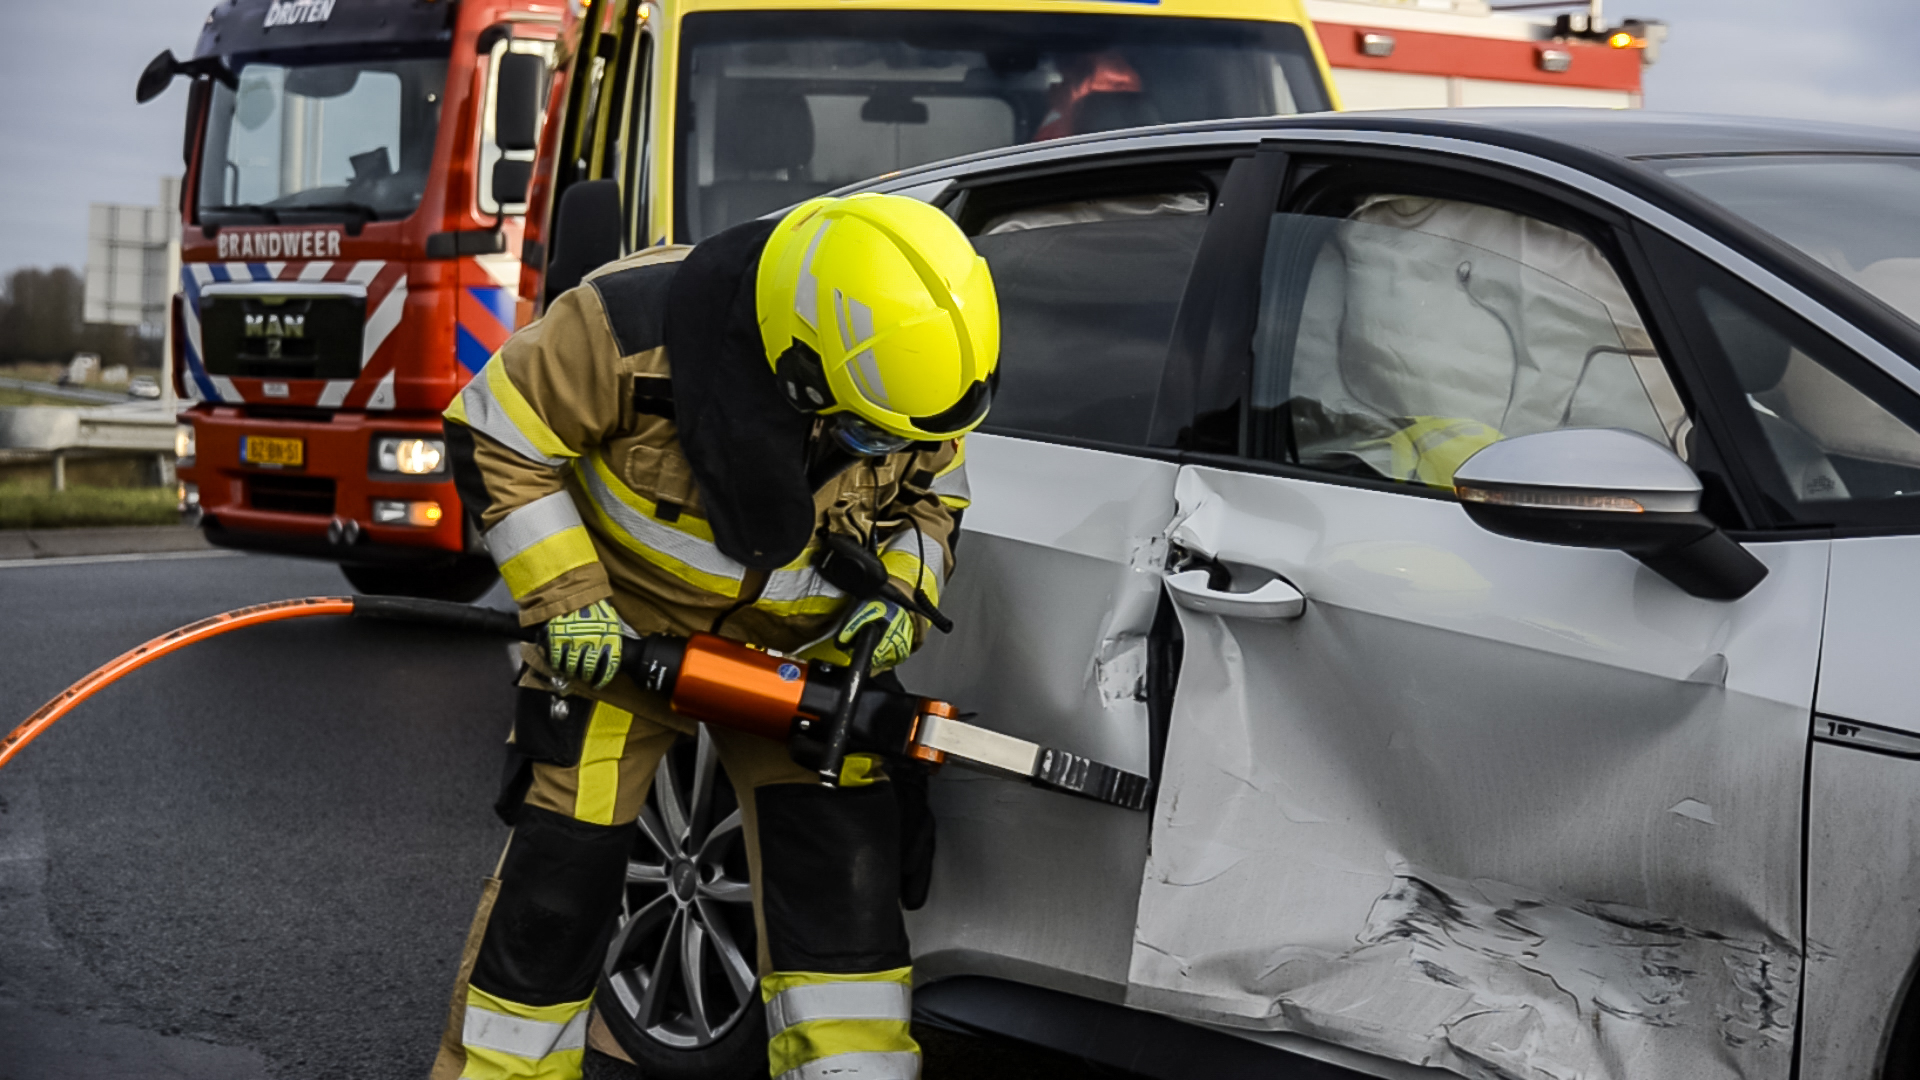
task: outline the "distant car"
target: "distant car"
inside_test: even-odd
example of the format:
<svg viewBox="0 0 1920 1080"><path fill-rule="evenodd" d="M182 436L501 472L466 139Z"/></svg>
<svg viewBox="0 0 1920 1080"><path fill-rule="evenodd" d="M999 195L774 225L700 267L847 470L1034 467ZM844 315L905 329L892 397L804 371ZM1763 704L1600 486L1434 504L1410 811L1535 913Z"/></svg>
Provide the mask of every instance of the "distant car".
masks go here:
<svg viewBox="0 0 1920 1080"><path fill-rule="evenodd" d="M141 375L132 377L128 384L127 390L128 396L144 399L158 399L161 395L161 390L157 381L149 376Z"/></svg>
<svg viewBox="0 0 1920 1080"><path fill-rule="evenodd" d="M909 170L868 187L922 197L952 214L992 265L1003 310L1002 379L987 426L966 441L972 494L944 607L958 625L901 669L907 686L958 703L998 730L1152 775L1157 803L1144 816L990 779L949 774L932 784L940 829L930 902L910 918L921 1012L1162 1075L1327 1075L1325 1065L1250 1064L1255 1053L1291 1052L1380 1077L1908 1077L1920 1047L1920 717L1913 688L1920 596L1920 137L1860 129L1623 113L1477 110L1220 122L1063 140ZM641 823L626 921L609 957L599 1005L621 1040L716 1066L759 1045L749 892L711 753L670 756ZM684 858L707 884L682 898L671 885Z"/></svg>

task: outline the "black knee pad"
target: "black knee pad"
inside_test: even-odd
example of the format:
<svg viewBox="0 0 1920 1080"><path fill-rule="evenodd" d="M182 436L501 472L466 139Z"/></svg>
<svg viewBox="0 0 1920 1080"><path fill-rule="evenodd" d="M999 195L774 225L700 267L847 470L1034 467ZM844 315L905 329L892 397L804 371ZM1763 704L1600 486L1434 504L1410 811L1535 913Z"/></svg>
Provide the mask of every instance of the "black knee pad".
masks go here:
<svg viewBox="0 0 1920 1080"><path fill-rule="evenodd" d="M764 905L771 959L775 970L854 974L908 966L910 953L899 901L901 882L899 812L890 784L881 783L863 787L839 789L809 784L784 784L758 788L756 797Z"/></svg>
<svg viewBox="0 0 1920 1080"><path fill-rule="evenodd" d="M548 1005L583 1000L592 990L618 916L628 859L636 833L636 824L599 827L536 807L522 806L501 874L501 885L480 948L470 982L488 993L525 1005Z"/></svg>

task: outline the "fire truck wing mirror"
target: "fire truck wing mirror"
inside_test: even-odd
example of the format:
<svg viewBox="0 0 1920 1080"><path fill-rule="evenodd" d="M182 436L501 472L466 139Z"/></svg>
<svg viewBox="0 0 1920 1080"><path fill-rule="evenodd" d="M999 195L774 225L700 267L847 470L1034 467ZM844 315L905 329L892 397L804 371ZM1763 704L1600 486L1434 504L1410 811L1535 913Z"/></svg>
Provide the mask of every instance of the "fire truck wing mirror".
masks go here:
<svg viewBox="0 0 1920 1080"><path fill-rule="evenodd" d="M494 201L501 205L525 203L530 183L533 163L529 161L504 159L495 162L491 174L491 191Z"/></svg>
<svg viewBox="0 0 1920 1080"><path fill-rule="evenodd" d="M578 285L587 273L621 257L620 245L622 212L618 182L612 178L575 182L561 194L554 224L551 254L547 269L546 298L549 304L562 293Z"/></svg>
<svg viewBox="0 0 1920 1080"><path fill-rule="evenodd" d="M320 100L342 97L352 92L360 80L361 71L358 67L347 65L326 64L289 67L284 76L283 89L285 93Z"/></svg>
<svg viewBox="0 0 1920 1080"><path fill-rule="evenodd" d="M167 89L176 75L182 73L181 66L170 50L164 50L148 64L139 77L136 88L136 102L143 105L157 97Z"/></svg>
<svg viewBox="0 0 1920 1080"><path fill-rule="evenodd" d="M505 52L501 57L496 89L494 120L495 143L504 151L530 151L536 149L541 77L544 72L544 62L539 55L531 53ZM522 201L497 195L501 202Z"/></svg>

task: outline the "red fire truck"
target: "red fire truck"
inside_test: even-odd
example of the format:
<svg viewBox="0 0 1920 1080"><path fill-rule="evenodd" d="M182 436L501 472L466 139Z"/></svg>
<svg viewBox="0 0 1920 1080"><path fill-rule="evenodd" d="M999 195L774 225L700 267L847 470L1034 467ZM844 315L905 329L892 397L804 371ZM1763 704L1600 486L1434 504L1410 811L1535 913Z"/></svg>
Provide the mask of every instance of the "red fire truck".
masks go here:
<svg viewBox="0 0 1920 1080"><path fill-rule="evenodd" d="M192 79L186 127L181 293L174 298L175 386L194 405L184 418L180 481L209 538L220 545L329 558L362 590L472 598L492 583L492 567L459 510L443 440L440 410L514 329L526 195L552 56L571 16L564 0L224 0L211 12L190 60L162 53L141 77L140 101L152 99L176 76Z"/></svg>
<svg viewBox="0 0 1920 1080"><path fill-rule="evenodd" d="M1609 22L1600 0L1306 0L1306 9L1315 24L1343 109L1384 109L1540 105L1628 108L1642 105L1642 69L1654 61L1668 28L1656 19L1632 18Z"/></svg>
<svg viewBox="0 0 1920 1080"><path fill-rule="evenodd" d="M1094 42L1131 48L1151 39L1164 67L1219 86L1208 95L1128 93L1133 112L1106 116L1104 126L1328 108L1323 66L1297 0L896 0L884 10L840 0L225 0L212 12L191 60L157 57L140 82L144 101L182 74L194 80L188 113L182 285L174 316L177 390L192 401L180 477L210 539L227 546L331 558L362 591L457 597L485 590L494 572L460 512L442 437L440 410L517 325L588 269L653 242L684 241L878 172L1042 136L1050 89ZM947 83L960 62L976 67L964 89Z"/></svg>

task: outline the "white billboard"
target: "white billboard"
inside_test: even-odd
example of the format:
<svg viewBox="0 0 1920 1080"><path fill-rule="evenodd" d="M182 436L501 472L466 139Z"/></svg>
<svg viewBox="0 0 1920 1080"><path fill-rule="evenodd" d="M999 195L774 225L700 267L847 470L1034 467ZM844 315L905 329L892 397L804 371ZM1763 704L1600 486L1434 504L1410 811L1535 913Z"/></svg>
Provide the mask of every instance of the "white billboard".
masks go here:
<svg viewBox="0 0 1920 1080"><path fill-rule="evenodd" d="M170 298L178 286L178 239L179 235L178 178L165 178L162 182L162 202L160 206L90 205L83 316L86 322L142 327L144 335L157 336L165 332Z"/></svg>

